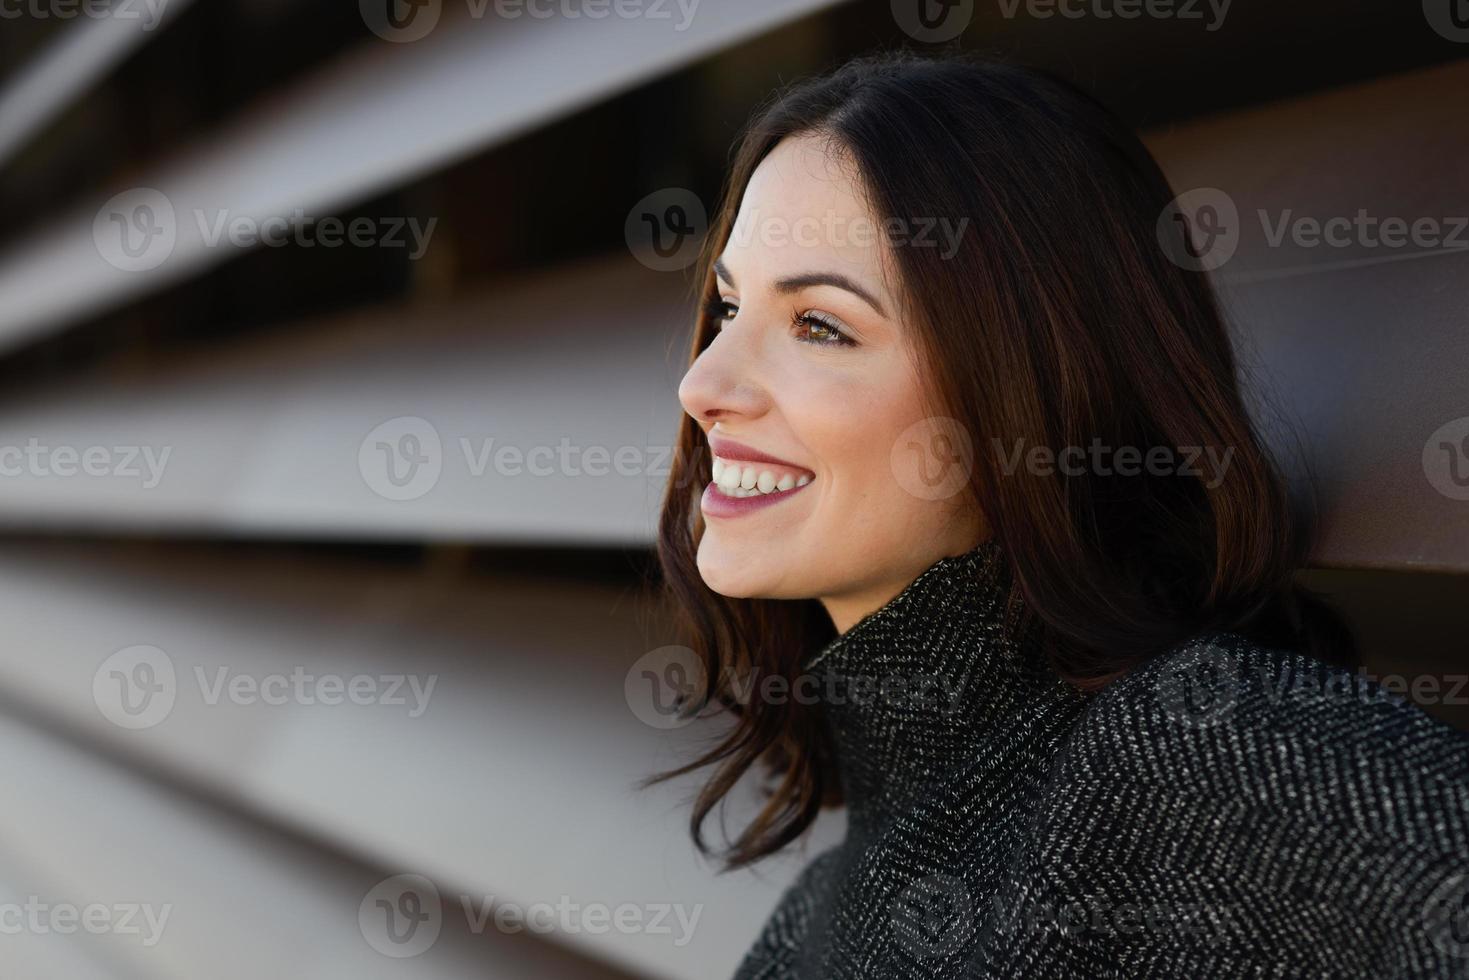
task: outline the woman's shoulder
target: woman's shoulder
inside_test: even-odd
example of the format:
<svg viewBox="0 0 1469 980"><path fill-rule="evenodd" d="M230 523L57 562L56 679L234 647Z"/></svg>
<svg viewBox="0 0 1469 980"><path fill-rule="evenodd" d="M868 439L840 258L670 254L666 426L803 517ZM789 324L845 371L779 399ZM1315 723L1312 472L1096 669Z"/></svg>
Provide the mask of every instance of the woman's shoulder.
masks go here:
<svg viewBox="0 0 1469 980"><path fill-rule="evenodd" d="M1469 737L1365 676L1228 633L1209 633L1167 652L1091 698L1050 767L1021 860L1027 880L1054 905L1091 902L1159 910L1176 918L1143 946L1185 957L1207 947L1215 955L1276 967L1290 962L1298 975L1323 975L1350 966L1349 975L1419 976L1421 967L1469 963L1469 931L1462 912L1469 904ZM1127 945L1116 937L1090 937L1100 951L1123 957ZM1182 913L1193 931L1183 936Z"/></svg>
<svg viewBox="0 0 1469 980"><path fill-rule="evenodd" d="M1216 631L1201 635L1156 658L1092 697L1059 759L1058 778L1086 779L1104 773L1180 793L1234 799L1239 804L1294 811L1305 817L1358 825L1359 829L1427 845L1464 844L1469 830L1469 737L1365 673L1326 664L1297 652L1263 645L1237 633Z"/></svg>

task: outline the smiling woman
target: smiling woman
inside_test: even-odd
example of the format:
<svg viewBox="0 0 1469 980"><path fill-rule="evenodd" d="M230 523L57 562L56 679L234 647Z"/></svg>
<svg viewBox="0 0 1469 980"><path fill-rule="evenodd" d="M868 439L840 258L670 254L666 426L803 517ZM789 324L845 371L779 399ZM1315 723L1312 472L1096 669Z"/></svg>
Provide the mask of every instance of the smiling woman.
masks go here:
<svg viewBox="0 0 1469 980"><path fill-rule="evenodd" d="M690 416L706 426L714 457L748 459L719 452L718 438L739 439L811 472L810 490L776 496L782 505L761 508L762 531L752 531L745 519L753 508L730 508L725 487L716 476L700 502L707 525L698 554L700 575L722 595L797 598L821 595L840 630L893 595L936 557L969 549L982 538L982 521L970 502L957 497L940 502L893 491L889 449L913 422L934 413L924 402L917 338L903 325L886 243L858 230L879 227L847 161L819 136L801 133L776 145L753 170L723 252L713 263L715 288L706 299L706 325L718 334L685 375L679 395ZM861 520L863 534L844 533L854 520ZM795 230L818 227L827 233L810 237ZM769 553L772 539L782 542L778 554Z"/></svg>
<svg viewBox="0 0 1469 980"><path fill-rule="evenodd" d="M715 767L693 810L693 835L744 775L762 762L773 776L765 806L724 852L729 867L750 864L800 837L825 803L846 804L848 837L812 863L783 899L740 971L740 977L997 976L1443 976L1468 948L1434 911L1469 898L1469 740L1351 673L1353 641L1335 614L1294 582L1308 539L1292 515L1283 481L1243 407L1232 348L1207 277L1190 262L1188 228L1167 219L1174 192L1136 135L1083 92L1042 73L986 62L891 56L857 61L780 95L744 134L702 265L703 304L680 397L686 413L660 524L660 562L705 670L705 701L728 708L734 723L718 746L676 772ZM1209 472L1151 463L1195 456L1224 462Z"/></svg>

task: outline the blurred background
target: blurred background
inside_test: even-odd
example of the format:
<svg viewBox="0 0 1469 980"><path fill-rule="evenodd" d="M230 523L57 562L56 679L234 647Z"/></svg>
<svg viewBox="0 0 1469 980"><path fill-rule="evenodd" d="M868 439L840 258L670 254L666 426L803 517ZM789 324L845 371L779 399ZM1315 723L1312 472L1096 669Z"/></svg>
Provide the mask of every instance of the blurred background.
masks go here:
<svg viewBox="0 0 1469 980"><path fill-rule="evenodd" d="M20 978L727 977L799 864L841 833L840 813L822 820L807 846L756 871L717 875L687 840L689 779L639 792L636 780L688 757L710 734L666 713L671 636L651 553L691 322L691 264L739 126L776 86L871 49L980 50L1066 73L1143 131L1210 247L1262 425L1320 515L1320 544L1307 577L1356 623L1373 669L1448 722L1469 728L1469 170L1469 6L1461 0L873 0L109 0L0 0L0 786L0 976Z"/></svg>

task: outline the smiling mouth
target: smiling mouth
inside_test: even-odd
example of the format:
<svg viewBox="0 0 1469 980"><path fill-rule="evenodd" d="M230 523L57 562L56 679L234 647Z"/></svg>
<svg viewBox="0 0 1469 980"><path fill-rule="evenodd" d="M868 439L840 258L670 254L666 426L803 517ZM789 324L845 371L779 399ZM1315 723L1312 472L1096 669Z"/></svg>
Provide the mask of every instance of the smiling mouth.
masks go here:
<svg viewBox="0 0 1469 980"><path fill-rule="evenodd" d="M811 474L797 468L776 464L727 459L715 455L712 469L714 489L722 495L733 498L756 497L782 493L809 484L813 478Z"/></svg>

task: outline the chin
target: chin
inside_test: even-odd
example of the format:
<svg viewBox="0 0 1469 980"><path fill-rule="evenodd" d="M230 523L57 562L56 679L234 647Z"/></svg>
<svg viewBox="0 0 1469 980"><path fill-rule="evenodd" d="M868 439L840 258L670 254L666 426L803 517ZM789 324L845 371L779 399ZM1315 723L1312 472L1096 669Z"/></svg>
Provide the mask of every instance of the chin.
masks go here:
<svg viewBox="0 0 1469 980"><path fill-rule="evenodd" d="M762 555L752 560L745 560L736 549L732 549L715 540L706 532L699 545L696 562L702 580L713 591L728 598L771 598L775 569L762 568L762 562L771 560L769 555Z"/></svg>

